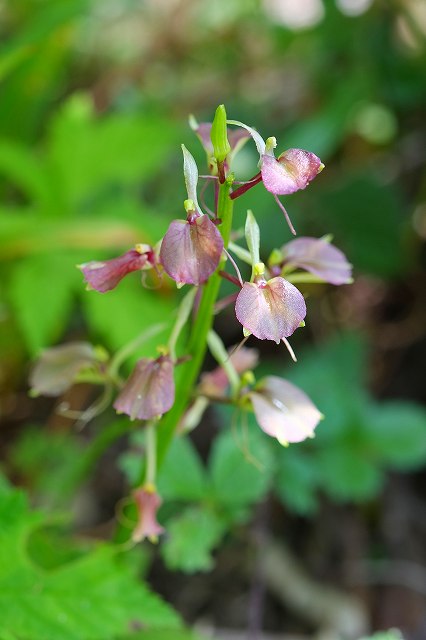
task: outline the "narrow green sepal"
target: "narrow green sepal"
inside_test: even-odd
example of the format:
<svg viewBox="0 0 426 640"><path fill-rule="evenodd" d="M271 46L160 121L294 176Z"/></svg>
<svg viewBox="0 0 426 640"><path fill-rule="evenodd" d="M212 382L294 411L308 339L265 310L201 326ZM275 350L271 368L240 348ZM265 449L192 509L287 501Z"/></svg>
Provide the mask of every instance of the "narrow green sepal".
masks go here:
<svg viewBox="0 0 426 640"><path fill-rule="evenodd" d="M227 125L226 120L227 120L225 107L223 104L218 106L212 125L211 132L211 139L214 151L214 156L218 162L223 162L231 151L231 147L227 135Z"/></svg>

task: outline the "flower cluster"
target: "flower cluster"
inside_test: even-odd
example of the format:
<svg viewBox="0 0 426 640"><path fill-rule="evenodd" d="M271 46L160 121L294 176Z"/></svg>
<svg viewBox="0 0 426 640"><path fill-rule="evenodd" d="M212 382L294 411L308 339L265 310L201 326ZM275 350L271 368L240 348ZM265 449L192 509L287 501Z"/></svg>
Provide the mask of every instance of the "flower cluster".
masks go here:
<svg viewBox="0 0 426 640"><path fill-rule="evenodd" d="M117 287L122 279L133 272L154 272L159 282L169 277L180 287L190 285L188 293L183 297L167 345L158 345L158 353L139 359L128 379L124 381L117 372L123 358L118 354L106 363L89 344L79 343L49 350L34 369L31 382L36 393L59 395L74 382L91 375L93 381L102 382L118 390L113 407L133 420L143 421L150 434L164 414L173 415L172 433L177 427L192 428L199 420L209 401L226 401L253 412L261 429L283 444L299 442L312 436L322 415L304 392L285 380L275 376L266 376L256 383L252 370L257 362L258 353L241 346L232 355L228 354L219 337L211 331L214 311L231 303L235 304L235 320L241 324L244 339L253 336L258 339L284 343L295 361L288 339L300 327L304 327L307 310L304 294L294 285L305 282L322 282L340 286L351 282L351 266L342 252L331 244L331 237L316 238L300 237L283 243L268 256L261 258L260 229L253 212L248 210L245 227L245 246L231 240L233 202L260 183L272 195L283 212L292 233L296 233L286 209L278 196L287 196L305 188L325 168L318 156L307 150L290 148L275 157L276 137L263 139L255 129L235 120L228 120L222 104L217 110L213 123L189 121L206 152L209 176L200 176L194 157L183 144L183 168L187 197L184 201L185 216L171 221L163 237L155 245L138 244L120 256L104 261L92 261L79 265L88 288L103 294ZM150 435L150 445L147 449L148 469L146 481L132 494L139 514L133 540L155 537L163 531L156 521L156 512L161 500L156 493L154 472L155 446ZM232 171L233 158L250 139L255 143L259 155L258 170L248 182L236 183ZM211 373L200 375L200 370L207 345L220 366ZM221 276L235 284L236 291L224 300L216 302ZM186 350L176 353L179 336L184 326L192 322ZM204 195L209 185L213 187L214 212L205 204ZM175 389L175 367L183 362L186 369ZM251 272L243 280L237 260L249 265ZM230 263L235 268L236 276L225 270ZM280 224L277 220L277 237L281 235ZM206 181L199 191L199 180Z"/></svg>

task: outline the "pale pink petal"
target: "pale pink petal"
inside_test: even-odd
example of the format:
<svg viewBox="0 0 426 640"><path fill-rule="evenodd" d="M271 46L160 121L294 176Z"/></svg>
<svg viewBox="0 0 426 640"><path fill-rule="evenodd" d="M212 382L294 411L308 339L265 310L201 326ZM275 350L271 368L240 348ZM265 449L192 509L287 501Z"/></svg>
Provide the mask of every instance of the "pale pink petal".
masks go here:
<svg viewBox="0 0 426 640"><path fill-rule="evenodd" d="M270 192L276 195L288 195L306 187L316 176L323 166L320 159L313 153L300 149L289 149L276 159L272 155L266 154L262 156L261 170L263 183L266 189Z"/></svg>
<svg viewBox="0 0 426 640"><path fill-rule="evenodd" d="M160 252L160 260L165 270L169 276L179 283L193 284L198 285L206 281L216 269L220 261L223 249L223 239L218 229L205 214L195 218L192 222L176 220L171 223L167 232L163 239Z"/></svg>
<svg viewBox="0 0 426 640"><path fill-rule="evenodd" d="M130 419L148 420L166 413L172 406L174 402L175 390L173 375L173 364L169 357L161 356L155 360L151 359L143 359L139 361L113 405L117 412L129 415Z"/></svg>
<svg viewBox="0 0 426 640"><path fill-rule="evenodd" d="M336 247L323 239L319 239L306 237L300 237L284 245L282 249L283 255L285 262L294 266L304 269L330 283L336 285L345 284L351 282L352 266L347 260L344 254Z"/></svg>
<svg viewBox="0 0 426 640"><path fill-rule="evenodd" d="M274 277L262 286L256 283L245 283L237 298L235 308L236 316L240 323L257 338L273 340L278 344L282 338L291 336L306 316L306 305L302 295L295 286L280 277Z"/></svg>
<svg viewBox="0 0 426 640"><path fill-rule="evenodd" d="M104 293L115 288L120 281L128 274L134 271L141 270L144 268L148 260L149 252L145 253L139 253L136 249L131 249L123 255L113 259L105 261L93 261L79 265L80 268L89 287L101 293Z"/></svg>
<svg viewBox="0 0 426 640"><path fill-rule="evenodd" d="M37 395L54 396L58 396L71 387L78 373L96 362L96 357L94 349L91 344L84 342L75 342L44 350L34 367L30 375L29 381L33 393Z"/></svg>
<svg viewBox="0 0 426 640"><path fill-rule="evenodd" d="M133 491L133 496L136 503L138 519L136 526L132 533L132 541L139 542L146 538L154 541L164 532L164 528L157 522L157 511L162 503L160 496L153 490L145 488L140 488Z"/></svg>
<svg viewBox="0 0 426 640"><path fill-rule="evenodd" d="M283 444L302 441L312 436L315 428L322 417L321 414L306 394L300 389L287 381L275 376L268 376L261 381L255 390L250 395L256 419L260 427L269 435L276 438Z"/></svg>

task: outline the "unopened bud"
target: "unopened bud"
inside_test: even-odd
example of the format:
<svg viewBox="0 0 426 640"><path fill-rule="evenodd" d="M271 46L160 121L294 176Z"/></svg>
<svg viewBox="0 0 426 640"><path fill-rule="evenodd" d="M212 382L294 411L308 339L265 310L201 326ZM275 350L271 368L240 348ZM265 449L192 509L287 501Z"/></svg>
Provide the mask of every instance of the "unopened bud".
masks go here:
<svg viewBox="0 0 426 640"><path fill-rule="evenodd" d="M218 162L223 162L231 151L231 147L227 135L227 125L226 120L227 120L225 107L223 104L218 106L212 125L211 132L211 139L213 146L214 156Z"/></svg>

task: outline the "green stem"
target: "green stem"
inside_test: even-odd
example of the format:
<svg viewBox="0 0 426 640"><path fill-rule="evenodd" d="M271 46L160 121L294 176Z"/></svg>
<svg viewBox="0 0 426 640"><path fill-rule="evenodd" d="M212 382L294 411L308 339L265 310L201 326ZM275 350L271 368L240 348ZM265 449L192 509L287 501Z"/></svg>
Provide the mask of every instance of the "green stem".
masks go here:
<svg viewBox="0 0 426 640"><path fill-rule="evenodd" d="M146 438L146 455L147 459L146 466L146 472L145 483L151 485L155 485L156 475L157 460L156 441L156 426L157 426L155 422L150 422L145 426Z"/></svg>
<svg viewBox="0 0 426 640"><path fill-rule="evenodd" d="M171 410L163 417L158 426L158 436L157 447L158 465L160 466L166 454L178 424L189 404L203 363L207 347L207 337L213 323L214 307L219 291L221 280L218 272L223 266L225 260L222 260L216 272L212 275L204 286L200 303L185 353L191 357L189 361L179 366L176 372L176 385L175 402ZM232 226L233 202L229 196L230 190L233 180L233 176L228 176L227 180L219 186L218 207L217 214L222 220L221 231L225 248L228 246Z"/></svg>

